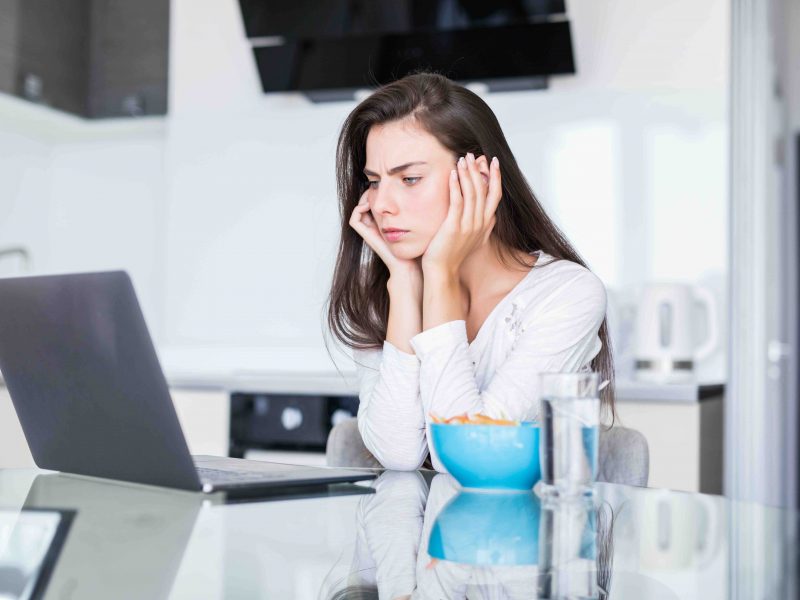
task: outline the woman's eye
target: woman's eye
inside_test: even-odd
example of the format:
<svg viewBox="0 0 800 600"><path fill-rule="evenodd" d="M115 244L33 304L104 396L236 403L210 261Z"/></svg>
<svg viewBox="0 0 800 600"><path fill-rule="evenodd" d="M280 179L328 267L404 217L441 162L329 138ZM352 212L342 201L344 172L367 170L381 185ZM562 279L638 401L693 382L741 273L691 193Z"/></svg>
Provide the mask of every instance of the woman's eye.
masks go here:
<svg viewBox="0 0 800 600"><path fill-rule="evenodd" d="M415 185L422 177L406 177L402 179L409 184L407 185ZM366 185L368 188L375 189L380 181L367 181Z"/></svg>

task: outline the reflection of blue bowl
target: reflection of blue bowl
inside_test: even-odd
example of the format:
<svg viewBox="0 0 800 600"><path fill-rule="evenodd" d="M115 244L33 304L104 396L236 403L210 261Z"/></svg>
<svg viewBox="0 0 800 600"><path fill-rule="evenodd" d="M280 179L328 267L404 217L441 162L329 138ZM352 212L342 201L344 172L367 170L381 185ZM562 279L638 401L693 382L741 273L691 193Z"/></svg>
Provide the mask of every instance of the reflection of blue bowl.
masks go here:
<svg viewBox="0 0 800 600"><path fill-rule="evenodd" d="M523 422L518 426L486 425L431 424L431 432L433 445L440 460L449 473L465 488L519 490L530 491L541 476L539 460L539 425L531 422Z"/></svg>
<svg viewBox="0 0 800 600"><path fill-rule="evenodd" d="M533 492L523 493L499 493L461 492L450 501L436 518L430 534L428 552L434 558L465 564L495 566L538 564L539 544L539 527L541 508L539 499Z"/></svg>

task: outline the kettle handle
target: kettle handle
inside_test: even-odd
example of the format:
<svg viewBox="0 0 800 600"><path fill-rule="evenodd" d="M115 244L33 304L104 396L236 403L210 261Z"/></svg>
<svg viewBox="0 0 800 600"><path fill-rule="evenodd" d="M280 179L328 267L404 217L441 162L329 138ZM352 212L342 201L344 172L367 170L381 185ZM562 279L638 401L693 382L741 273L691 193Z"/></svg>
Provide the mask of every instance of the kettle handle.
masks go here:
<svg viewBox="0 0 800 600"><path fill-rule="evenodd" d="M702 549L697 554L698 567L702 568L706 568L716 556L719 551L722 542L723 528L725 524L720 515L722 511L719 505L715 506L716 500L712 497L704 495L699 495L695 498L695 502L699 502L698 507L702 506L702 512L704 517L705 531L699 532L704 536Z"/></svg>
<svg viewBox="0 0 800 600"><path fill-rule="evenodd" d="M693 291L697 300L704 305L708 314L708 336L704 343L697 348L694 353L694 360L696 361L705 358L711 354L717 346L719 339L717 320L717 307L715 298L709 290L703 287L698 286L694 286Z"/></svg>

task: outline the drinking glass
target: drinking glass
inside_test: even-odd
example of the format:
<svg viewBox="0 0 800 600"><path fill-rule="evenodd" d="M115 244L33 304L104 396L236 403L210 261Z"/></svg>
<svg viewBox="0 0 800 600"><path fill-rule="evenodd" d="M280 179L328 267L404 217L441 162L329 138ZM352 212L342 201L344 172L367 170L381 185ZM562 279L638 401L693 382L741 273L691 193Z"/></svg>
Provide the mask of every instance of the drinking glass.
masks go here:
<svg viewBox="0 0 800 600"><path fill-rule="evenodd" d="M542 480L539 488L543 495L570 497L591 494L598 468L598 437L600 406L598 391L599 374L592 372L542 373L540 377L540 457Z"/></svg>

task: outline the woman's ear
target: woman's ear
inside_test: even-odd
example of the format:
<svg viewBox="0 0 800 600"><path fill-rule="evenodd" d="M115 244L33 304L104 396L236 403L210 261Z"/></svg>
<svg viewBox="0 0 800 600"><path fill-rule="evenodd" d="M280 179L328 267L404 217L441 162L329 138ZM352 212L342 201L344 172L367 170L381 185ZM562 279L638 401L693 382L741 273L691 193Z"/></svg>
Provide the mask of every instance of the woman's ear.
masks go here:
<svg viewBox="0 0 800 600"><path fill-rule="evenodd" d="M483 178L484 183L488 185L490 173L490 165L485 155L481 155L481 156L477 158L475 162Z"/></svg>

